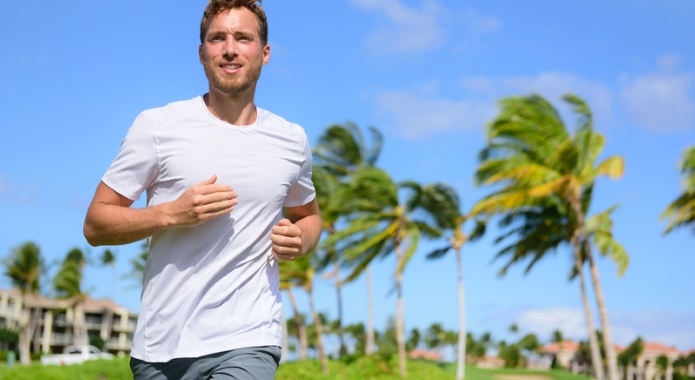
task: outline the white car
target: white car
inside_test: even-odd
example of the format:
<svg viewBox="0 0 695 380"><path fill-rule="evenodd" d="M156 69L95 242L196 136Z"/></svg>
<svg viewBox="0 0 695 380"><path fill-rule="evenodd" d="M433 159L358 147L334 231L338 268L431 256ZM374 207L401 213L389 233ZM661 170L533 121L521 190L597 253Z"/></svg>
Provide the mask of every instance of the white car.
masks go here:
<svg viewBox="0 0 695 380"><path fill-rule="evenodd" d="M65 348L63 354L59 354L45 355L41 356L41 363L45 365L65 365L80 364L88 360L105 359L113 359L114 355L109 353L100 351L97 347L90 345L72 345Z"/></svg>

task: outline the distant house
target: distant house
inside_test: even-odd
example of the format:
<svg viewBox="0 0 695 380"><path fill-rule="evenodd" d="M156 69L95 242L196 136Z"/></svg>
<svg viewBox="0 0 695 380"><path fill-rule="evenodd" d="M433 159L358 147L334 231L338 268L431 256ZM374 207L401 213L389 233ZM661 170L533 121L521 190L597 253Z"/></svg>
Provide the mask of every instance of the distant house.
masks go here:
<svg viewBox="0 0 695 380"><path fill-rule="evenodd" d="M627 380L673 380L673 363L679 356L687 356L689 353L681 353L677 349L655 342L645 342L642 354L627 368L620 368L620 372L625 371ZM547 368L551 367L553 362L562 367L576 373L585 373L588 369L586 365L578 362L576 354L579 349L579 343L571 341L564 341L543 346L539 350L541 361ZM660 370L657 365L657 358L663 355L668 359L668 364L665 370ZM623 347L615 346L618 353L624 351Z"/></svg>
<svg viewBox="0 0 695 380"><path fill-rule="evenodd" d="M503 367L505 363L503 359L496 357L487 356L485 357L475 359L474 366L481 368L494 369Z"/></svg>
<svg viewBox="0 0 695 380"><path fill-rule="evenodd" d="M81 343L76 341L74 333L76 322L82 321L83 330L90 337L100 337L105 343L104 350L120 356L128 354L131 348L137 315L109 300L97 300L88 297L81 301L80 308L74 308L74 301L67 299L53 299L38 295L30 295L22 297L17 289L0 289L0 328L18 329L20 318L30 318L38 322L38 328L33 337L31 348L33 352L47 353L60 353L67 346ZM31 307L32 313L28 313ZM33 312L38 308L39 312Z"/></svg>
<svg viewBox="0 0 695 380"><path fill-rule="evenodd" d="M645 342L642 354L626 370L628 380L672 380L673 376L673 363L678 357L682 355L677 349L654 342ZM657 366L657 358L664 355L668 360L668 364L665 370L660 370Z"/></svg>
<svg viewBox="0 0 695 380"><path fill-rule="evenodd" d="M435 361L439 362L444 361L444 357L441 353L434 351L422 350L416 349L409 352L408 355L410 359L423 360Z"/></svg>
<svg viewBox="0 0 695 380"><path fill-rule="evenodd" d="M540 357L542 362L547 364L547 368L551 367L553 363L560 367L567 369L571 369L575 362L576 353L579 349L579 343L572 341L564 340L564 341L552 343L542 347L539 350Z"/></svg>

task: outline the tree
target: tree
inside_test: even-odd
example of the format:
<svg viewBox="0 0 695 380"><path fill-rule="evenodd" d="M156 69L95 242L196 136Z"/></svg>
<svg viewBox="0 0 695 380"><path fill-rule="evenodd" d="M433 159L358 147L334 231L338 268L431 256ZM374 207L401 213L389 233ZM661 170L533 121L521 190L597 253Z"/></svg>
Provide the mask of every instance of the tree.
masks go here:
<svg viewBox="0 0 695 380"><path fill-rule="evenodd" d="M509 224L515 221L534 221L535 225L517 227L513 234L522 233L519 246L506 248L502 251L512 256L509 265L525 258L531 258L530 266L563 243L569 243L573 247L574 269L580 278L580 287L583 295L582 267L588 265L590 272L607 352L608 375L610 380L618 380L617 365L603 292L591 248L596 238L601 239L600 251L619 263L619 271L627 267L627 254L612 238L610 233L592 236L587 227L587 213L591 204L596 179L600 177L619 178L625 169L622 157L612 156L596 164L605 143L603 136L594 131L591 112L584 101L573 95L563 97L579 118L575 134L570 135L556 109L541 96L531 95L524 97L508 97L500 102L501 112L488 126L488 143L481 153L481 163L476 172L477 183L500 186L494 192L476 204L471 213L507 215L501 222ZM590 313L585 307L585 315L589 324ZM597 367L597 377L602 378Z"/></svg>
<svg viewBox="0 0 695 380"><path fill-rule="evenodd" d="M440 351L445 340L445 330L441 324L435 322L430 325L425 331L424 342L428 349Z"/></svg>
<svg viewBox="0 0 695 380"><path fill-rule="evenodd" d="M362 322L358 322L345 326L344 330L347 335L352 338L353 342L353 351L354 355L358 356L365 353L366 337L366 330L364 325Z"/></svg>
<svg viewBox="0 0 695 380"><path fill-rule="evenodd" d="M149 252L149 243L148 239L143 239L140 245L142 251L134 258L130 259L131 271L123 276L124 279L131 279L137 283L138 287L142 286L142 282L144 275L148 258Z"/></svg>
<svg viewBox="0 0 695 380"><path fill-rule="evenodd" d="M312 177L322 218L322 229L325 234L330 235L336 231L336 224L348 211L351 197L346 192L346 184L340 181L338 177L322 166L313 166ZM346 351L342 321L342 281L340 274L341 258L334 244L325 244L317 246L315 254L319 256L316 261L316 271L321 272L332 265L332 271L326 276L333 279L336 291L338 314L336 329L339 340L339 356L345 355Z"/></svg>
<svg viewBox="0 0 695 380"><path fill-rule="evenodd" d="M100 263L105 266L107 265L111 267L112 274L111 295L111 300L115 300L116 279L115 275L116 267L116 256L114 252L109 249L105 249L102 253L99 258Z"/></svg>
<svg viewBox="0 0 695 380"><path fill-rule="evenodd" d="M655 366L657 370L657 375L661 377L662 378L667 378L666 376L670 363L670 361L668 357L662 354L657 357L655 361Z"/></svg>
<svg viewBox="0 0 695 380"><path fill-rule="evenodd" d="M498 357L504 360L504 366L508 368L515 368L520 367L523 363L523 358L521 354L521 350L517 344L509 344L509 345L504 342L500 342L498 346Z"/></svg>
<svg viewBox="0 0 695 380"><path fill-rule="evenodd" d="M695 146L685 149L680 165L680 170L684 177L683 186L683 193L676 198L666 209L661 215L661 219L665 219L669 222L664 232L666 235L678 227L695 226Z"/></svg>
<svg viewBox="0 0 695 380"><path fill-rule="evenodd" d="M532 333L528 333L519 340L518 345L522 352L526 353L527 360L529 357L537 352L541 345L536 335Z"/></svg>
<svg viewBox="0 0 695 380"><path fill-rule="evenodd" d="M346 262L353 264L353 269L346 279L350 279L359 275L375 258L389 256L395 253L396 265L394 276L394 290L396 294L396 332L400 374L407 376L403 305L402 282L404 270L416 251L421 235L432 238L438 237L442 234L437 228L418 218L419 197L422 192L421 186L411 181L403 182L397 185L385 171L372 167L367 167L354 174L351 189L356 199L354 206L357 212L349 221L349 226L326 239L328 244L336 244L340 242Z"/></svg>
<svg viewBox="0 0 695 380"><path fill-rule="evenodd" d="M407 339L406 344L407 351L411 351L417 349L422 339L422 337L420 331L416 328L412 328L409 335Z"/></svg>
<svg viewBox="0 0 695 380"><path fill-rule="evenodd" d="M467 242L476 240L484 235L485 225L482 221L475 220L474 229L469 233L464 232L463 226L467 221L472 220L470 216L464 214L461 210L461 203L455 190L447 184L439 183L423 187L419 202L420 206L432 216L436 225L442 230L444 234L448 234L448 243L445 247L437 249L427 255L427 259L439 259L452 249L455 253L457 277L457 295L459 323L459 329L457 349L457 368L456 375L457 380L465 379L466 337L465 290L463 276L463 269L461 251L463 247Z"/></svg>
<svg viewBox="0 0 695 380"><path fill-rule="evenodd" d="M291 261L280 262L280 266L281 282L286 283L282 288L289 289L293 286L302 288L307 294L310 309L316 331L316 346L323 373L326 377L328 374L328 361L323 340L324 329L324 325L314 305L313 287L315 272L311 261L314 256L310 254L295 259Z"/></svg>
<svg viewBox="0 0 695 380"><path fill-rule="evenodd" d="M342 197L339 191L341 181L350 179L352 175L366 167L373 167L381 153L383 137L380 131L373 127L367 128L370 137L369 142L358 126L352 123L330 125L319 138L313 149L315 164L320 170L314 169L314 176L318 175L317 190L318 200L321 208L324 230L329 236L335 232L337 221L352 209L349 205L352 201L350 194ZM339 251L332 244L327 244L322 266L333 263L334 267L332 274L335 278L334 283L336 289L338 305L339 336L341 347L341 353L345 349L342 333L342 304L341 287L344 282L340 278L340 265L342 258ZM365 347L367 355L371 354L375 344L371 281L371 273L368 266L364 270L367 286L367 339ZM327 190L324 194L330 195L322 203L321 194L323 189ZM324 183L327 178L328 182Z"/></svg>
<svg viewBox="0 0 695 380"><path fill-rule="evenodd" d="M38 321L38 307L34 307L34 317L31 317L31 307L27 300L29 298L35 298L39 295L40 287L40 278L44 271L45 267L45 261L41 254L40 249L34 242L27 242L15 248L14 248L4 262L5 271L5 275L11 280L12 286L20 291L22 305L27 305L27 310L22 312L19 323L19 357L21 363L27 365L31 363L30 352L30 345L37 327Z"/></svg>
<svg viewBox="0 0 695 380"><path fill-rule="evenodd" d="M0 327L0 351L14 351L17 349L17 345L19 340L19 334L17 330L9 329L4 327Z"/></svg>
<svg viewBox="0 0 695 380"><path fill-rule="evenodd" d="M58 297L66 299L71 299L73 314L73 335L74 343L84 345L88 344L88 339L85 322L85 315L83 305L87 295L83 291L81 287L83 276L83 269L87 261L85 254L81 249L75 247L68 252L60 267L54 279L54 289Z"/></svg>
<svg viewBox="0 0 695 380"><path fill-rule="evenodd" d="M642 339L639 337L634 341L620 353L617 357L618 362L621 367L623 367L624 373L624 379L629 379L629 375L628 370L630 367L644 351L644 344Z"/></svg>

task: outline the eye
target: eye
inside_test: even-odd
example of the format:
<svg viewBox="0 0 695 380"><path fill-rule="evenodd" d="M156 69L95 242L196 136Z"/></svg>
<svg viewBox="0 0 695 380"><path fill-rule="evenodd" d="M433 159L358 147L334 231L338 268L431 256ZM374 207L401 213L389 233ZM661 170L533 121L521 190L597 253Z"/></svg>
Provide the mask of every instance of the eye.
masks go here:
<svg viewBox="0 0 695 380"><path fill-rule="evenodd" d="M221 36L217 35L212 37L211 36L210 41L216 42L217 41L222 41L225 39Z"/></svg>

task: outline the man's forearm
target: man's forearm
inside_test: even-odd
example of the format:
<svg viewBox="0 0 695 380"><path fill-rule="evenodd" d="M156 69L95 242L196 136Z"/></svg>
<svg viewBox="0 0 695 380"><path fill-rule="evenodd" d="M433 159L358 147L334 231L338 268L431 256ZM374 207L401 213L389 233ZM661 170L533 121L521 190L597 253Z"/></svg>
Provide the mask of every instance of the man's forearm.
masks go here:
<svg viewBox="0 0 695 380"><path fill-rule="evenodd" d="M294 222L302 231L302 246L300 252L301 255L305 255L315 248L319 240L321 232L321 219L319 214L311 214L300 219Z"/></svg>
<svg viewBox="0 0 695 380"><path fill-rule="evenodd" d="M93 246L108 245L120 245L127 244L147 238L160 231L172 225L163 209L163 206L156 206L139 209L108 204L91 206L84 223L84 234L89 244Z"/></svg>

